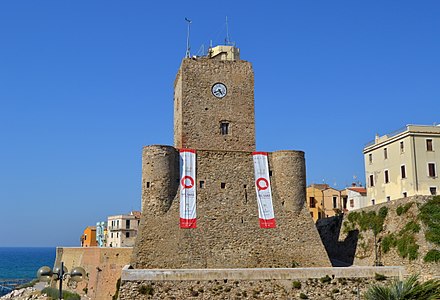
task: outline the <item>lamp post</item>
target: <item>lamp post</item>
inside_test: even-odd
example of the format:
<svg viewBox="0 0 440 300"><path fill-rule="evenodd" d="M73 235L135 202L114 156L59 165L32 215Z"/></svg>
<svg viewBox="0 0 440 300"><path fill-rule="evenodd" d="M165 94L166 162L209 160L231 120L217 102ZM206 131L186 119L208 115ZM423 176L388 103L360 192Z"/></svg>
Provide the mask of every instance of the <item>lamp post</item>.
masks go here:
<svg viewBox="0 0 440 300"><path fill-rule="evenodd" d="M63 299L62 290L62 286L63 280L66 280L68 276L72 281L78 282L83 280L86 274L85 270L81 267L77 267L73 268L69 274L67 269L62 261L61 264L55 266L53 270L49 266L44 266L38 269L37 276L38 280L48 282L52 279L59 280L59 299Z"/></svg>

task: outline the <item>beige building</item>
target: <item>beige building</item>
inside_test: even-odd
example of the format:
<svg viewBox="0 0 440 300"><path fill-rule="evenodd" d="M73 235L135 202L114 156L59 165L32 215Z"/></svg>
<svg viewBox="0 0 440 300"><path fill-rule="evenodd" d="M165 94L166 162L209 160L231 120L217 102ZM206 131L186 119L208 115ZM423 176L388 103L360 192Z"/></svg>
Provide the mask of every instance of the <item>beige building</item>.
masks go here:
<svg viewBox="0 0 440 300"><path fill-rule="evenodd" d="M363 150L365 163L367 190L367 200L370 205L381 203L405 197L416 195L437 195L440 187L440 182L437 168L440 163L440 126L408 125L403 128L392 133L380 137L376 136L375 140L367 144Z"/></svg>
<svg viewBox="0 0 440 300"><path fill-rule="evenodd" d="M140 212L134 211L127 215L121 215L109 216L108 218L106 246L109 247L130 247L134 246L137 234L139 224L140 220Z"/></svg>
<svg viewBox="0 0 440 300"><path fill-rule="evenodd" d="M343 199L345 199L345 194L341 193L339 190L332 188L327 184L313 184L308 186L306 190L307 203L307 207L312 217L315 222L319 219L334 216L338 213L343 212Z"/></svg>

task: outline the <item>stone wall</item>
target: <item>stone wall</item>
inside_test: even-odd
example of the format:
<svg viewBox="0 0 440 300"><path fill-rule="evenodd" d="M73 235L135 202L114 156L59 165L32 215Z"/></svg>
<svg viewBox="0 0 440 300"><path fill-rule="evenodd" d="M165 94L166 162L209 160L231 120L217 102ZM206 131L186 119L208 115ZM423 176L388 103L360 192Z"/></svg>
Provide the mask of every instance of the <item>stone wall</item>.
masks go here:
<svg viewBox="0 0 440 300"><path fill-rule="evenodd" d="M224 61L206 58L188 58L183 60L175 81L174 102L174 144L176 148L184 148L218 150L255 151L254 89L254 79L252 67L250 63L242 60ZM211 90L212 86L219 82L227 85L227 95L221 99L214 97ZM228 135L221 135L220 126L221 121L227 121L229 125L229 131Z"/></svg>
<svg viewBox="0 0 440 300"><path fill-rule="evenodd" d="M77 284L76 288L66 285L67 289L72 290L81 295L86 295L89 299L111 300L116 291L116 284L121 275L122 268L129 263L132 252L132 248L108 248L92 247L82 248L57 248L55 265L63 261L69 272L74 267L80 266L84 268L87 274L87 279Z"/></svg>
<svg viewBox="0 0 440 300"><path fill-rule="evenodd" d="M311 266L331 266L313 222L304 205L305 193L305 170L304 153L300 151L280 151L269 154L274 209L277 227L273 229L263 229L259 228L258 209L254 181L252 153L239 151L215 151L197 150L197 229L179 229L178 151L169 146L150 146L144 148L143 159L143 212L137 239L133 254L132 263L135 268L237 268Z"/></svg>
<svg viewBox="0 0 440 300"><path fill-rule="evenodd" d="M385 266L391 266L395 265L404 266L408 273L414 274L418 273L427 278L440 276L440 263L426 263L423 259L426 253L432 249L439 249L434 244L426 241L425 236L425 225L417 219L419 213L419 209L417 203L422 204L433 197L429 196L414 196L372 206L351 212L343 216L343 221L339 223L341 227L337 230L340 231L339 238L335 243L324 241L329 256L334 258L336 253L341 250L340 245L355 245L355 252L353 258L346 258L352 261L354 265L365 266L370 266L374 265L376 257L374 243L374 236L371 230L362 231L356 230L344 232L344 224L348 219L350 213L363 211L366 212L373 211L378 212L383 207L388 207L388 213L384 222L383 231L377 235L377 245L378 261ZM381 245L384 237L393 233L398 233L410 221L415 221L419 224L421 228L419 232L414 234L415 242L418 246L418 257L412 261L407 258L402 258L398 253L396 248L391 248L390 252L384 253ZM405 213L398 216L396 212L397 207L402 206L410 202L414 202L410 209ZM341 255L344 253L349 253L349 251L342 251L337 258L342 260Z"/></svg>
<svg viewBox="0 0 440 300"><path fill-rule="evenodd" d="M402 278L404 268L398 267L356 267L354 268L268 269L192 270L129 270L124 268L119 295L121 300L126 299L304 299L306 295L308 299L355 299L363 294L368 286L376 282L375 275L379 274L387 276L388 280L392 278Z"/></svg>

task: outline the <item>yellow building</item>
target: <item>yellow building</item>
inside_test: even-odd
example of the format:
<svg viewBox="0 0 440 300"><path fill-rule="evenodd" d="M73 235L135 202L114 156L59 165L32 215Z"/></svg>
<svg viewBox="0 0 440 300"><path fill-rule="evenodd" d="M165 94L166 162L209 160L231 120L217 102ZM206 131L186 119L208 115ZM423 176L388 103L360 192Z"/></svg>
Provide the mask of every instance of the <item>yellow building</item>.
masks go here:
<svg viewBox="0 0 440 300"><path fill-rule="evenodd" d="M330 187L328 184L313 184L308 186L306 190L307 203L307 207L312 217L315 222L319 219L334 216L343 211L342 206L343 198L346 198L346 195L335 189Z"/></svg>
<svg viewBox="0 0 440 300"><path fill-rule="evenodd" d="M405 197L416 195L437 195L440 187L440 182L437 167L440 163L440 126L407 125L403 128L390 134L385 135L380 137L376 136L375 140L367 144L363 150L365 165L367 188L367 200L370 205L381 203Z"/></svg>
<svg viewBox="0 0 440 300"><path fill-rule="evenodd" d="M84 231L83 235L81 237L81 247L93 247L97 246L96 235L96 227L94 226L88 226Z"/></svg>

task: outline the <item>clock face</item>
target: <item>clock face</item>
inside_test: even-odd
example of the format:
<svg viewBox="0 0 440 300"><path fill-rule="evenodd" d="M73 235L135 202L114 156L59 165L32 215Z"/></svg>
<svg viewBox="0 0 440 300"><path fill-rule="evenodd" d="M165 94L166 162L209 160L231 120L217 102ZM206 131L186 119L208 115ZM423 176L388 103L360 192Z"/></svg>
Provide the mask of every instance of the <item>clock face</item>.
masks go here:
<svg viewBox="0 0 440 300"><path fill-rule="evenodd" d="M212 86L212 93L215 97L220 98L221 98L225 97L227 93L227 89L225 85L222 83L217 83Z"/></svg>

